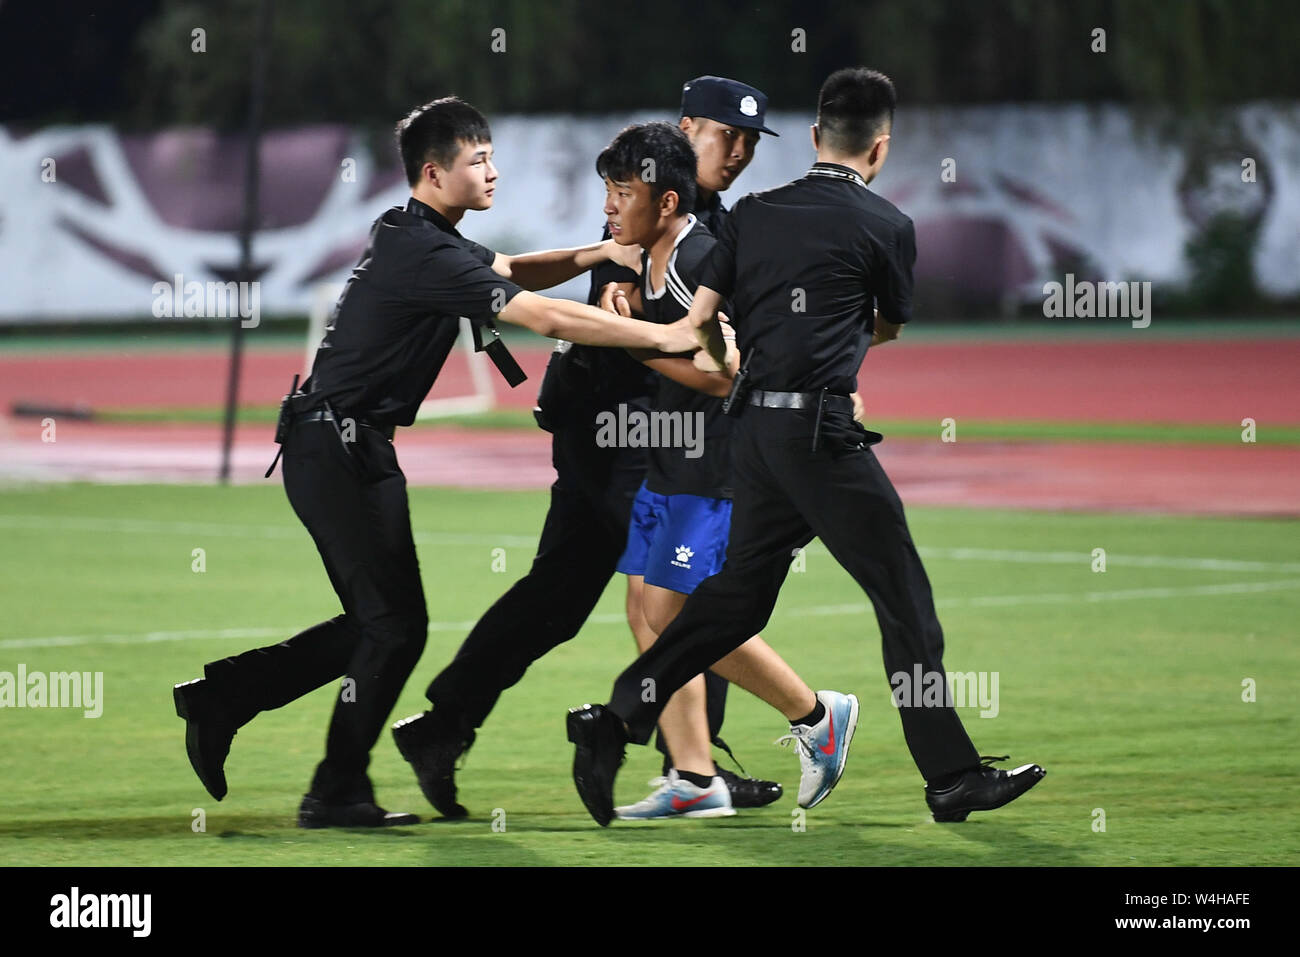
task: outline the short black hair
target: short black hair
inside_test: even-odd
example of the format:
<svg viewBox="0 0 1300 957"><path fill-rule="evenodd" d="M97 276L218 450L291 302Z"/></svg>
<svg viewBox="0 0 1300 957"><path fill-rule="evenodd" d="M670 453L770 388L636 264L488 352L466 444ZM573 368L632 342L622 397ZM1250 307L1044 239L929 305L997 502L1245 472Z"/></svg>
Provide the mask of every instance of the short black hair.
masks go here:
<svg viewBox="0 0 1300 957"><path fill-rule="evenodd" d="M621 130L596 159L596 170L599 175L615 181L625 181L640 177L650 188L651 196L658 201L669 189L678 195L678 207L684 214L695 209L697 190L697 162L694 150L687 136L676 126L666 122L657 121L631 125Z"/></svg>
<svg viewBox="0 0 1300 957"><path fill-rule="evenodd" d="M462 145L491 142L490 128L486 119L477 109L455 96L446 96L417 107L396 125L397 145L409 184L414 187L419 181L422 167L429 160L447 168L453 163Z"/></svg>
<svg viewBox="0 0 1300 957"><path fill-rule="evenodd" d="M844 155L859 155L869 150L876 136L891 129L896 103L896 93L892 81L882 73L862 67L838 69L828 77L822 86L819 95L817 121L820 137L832 151Z"/></svg>

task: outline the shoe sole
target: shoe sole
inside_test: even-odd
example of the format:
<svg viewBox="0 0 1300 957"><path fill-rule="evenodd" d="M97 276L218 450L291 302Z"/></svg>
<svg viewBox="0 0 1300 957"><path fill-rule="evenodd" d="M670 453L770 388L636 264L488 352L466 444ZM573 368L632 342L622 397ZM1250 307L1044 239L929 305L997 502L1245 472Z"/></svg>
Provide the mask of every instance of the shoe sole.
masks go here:
<svg viewBox="0 0 1300 957"><path fill-rule="evenodd" d="M615 814L611 801L608 807L598 793L600 789L578 770L584 762L589 766L594 765L594 749L589 741L590 735L584 734L584 727L587 723L581 721L577 712L571 711L566 718L567 739L576 746L573 770L573 777L575 786L584 805L594 820L602 827L607 827Z"/></svg>
<svg viewBox="0 0 1300 957"><path fill-rule="evenodd" d="M1030 790L1046 776L1046 770L1039 768L1040 773L1033 775L1024 789L1012 795L1005 800L996 803L980 806L964 808L960 810L940 813L931 811L934 821L938 823L957 823L964 822L971 812L995 810L1003 807L1022 796Z"/></svg>
<svg viewBox="0 0 1300 957"><path fill-rule="evenodd" d="M681 818L714 818L727 817L736 815L735 807L720 807L709 809L672 814L667 814L650 817L624 817L616 812L615 817L619 820L631 822L641 822L660 821Z"/></svg>
<svg viewBox="0 0 1300 957"><path fill-rule="evenodd" d="M841 731L843 743L842 755L837 767L835 775L829 786L808 805L800 805L808 809L815 807L824 801L833 790L842 776L845 768L852 739L855 733L859 715L859 702L855 695L846 695L850 703L850 713L846 729Z"/></svg>
<svg viewBox="0 0 1300 957"><path fill-rule="evenodd" d="M422 793L430 804L446 819L460 819L468 816L468 811L464 806L452 799L450 803L436 799L430 788L426 787L420 777L412 751L408 753L408 749L404 742L404 737L398 731L412 720L409 718L395 724L391 730L396 747L415 773Z"/></svg>
<svg viewBox="0 0 1300 957"><path fill-rule="evenodd" d="M320 829L335 828L362 831L372 831L390 827L400 827L413 826L420 823L419 817L412 815L405 815L399 820L386 821L376 825L334 823L328 819L324 820L318 817L305 817L300 814L297 820L297 826L301 829Z"/></svg>
<svg viewBox="0 0 1300 957"><path fill-rule="evenodd" d="M223 780L219 789L215 788L206 778L201 769L198 728L196 721L191 720L191 711L188 700L182 689L195 684L202 679L193 679L187 682L174 686L173 695L177 716L187 721L186 734L186 746L187 756L196 775L205 789L218 803L229 792Z"/></svg>
<svg viewBox="0 0 1300 957"><path fill-rule="evenodd" d="M716 818L733 816L737 813L734 807L721 807L716 808L685 812L681 816L689 818Z"/></svg>

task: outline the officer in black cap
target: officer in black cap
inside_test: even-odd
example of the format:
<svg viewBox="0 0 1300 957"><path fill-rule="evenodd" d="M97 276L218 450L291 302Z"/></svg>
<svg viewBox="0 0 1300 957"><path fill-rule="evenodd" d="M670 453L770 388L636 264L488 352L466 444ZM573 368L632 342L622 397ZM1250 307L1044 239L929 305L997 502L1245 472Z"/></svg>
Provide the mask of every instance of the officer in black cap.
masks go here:
<svg viewBox="0 0 1300 957"><path fill-rule="evenodd" d="M627 741L645 744L672 693L766 626L793 554L817 536L872 600L881 632L884 660L910 752L926 783L925 798L936 821L963 821L970 812L998 808L1024 793L1046 774L1037 764L1005 772L977 754L948 696L899 695L899 676L936 676L944 689L943 638L926 573L911 539L900 500L869 447L882 438L856 423L851 395L869 343L892 340L911 317L915 239L912 221L868 188L887 157L895 104L894 84L880 73L859 68L836 71L822 86L813 138L818 160L803 179L741 199L705 263L689 314L718 370L726 355L716 311L728 299L743 365L727 404L738 415L731 434L733 510L726 562L719 573L701 583L657 642L617 678L610 703L572 710L567 733L576 746L574 781L586 807L602 826L613 816L613 784ZM858 710L854 696L806 690L786 714L804 768L800 803L809 808L826 797L842 772ZM645 701L644 687L658 692Z"/></svg>
<svg viewBox="0 0 1300 957"><path fill-rule="evenodd" d="M675 327L618 318L588 306L523 291L556 285L623 251L615 243L507 257L463 238L454 228L467 210L491 207L497 179L488 124L476 109L452 96L419 107L397 125L398 146L412 190L406 208L392 208L374 223L367 248L339 300L305 385L286 398L277 432L284 458L283 477L288 500L314 540L344 612L277 644L207 664L204 677L174 687L177 713L187 721L186 751L202 783L218 801L227 793L223 764L236 731L261 711L277 708L326 683L346 675L330 724L325 753L298 811L300 827L373 827L417 823L415 815L386 812L377 805L367 770L371 750L425 644L428 616L410 523L405 480L392 442L395 426L410 425L451 350L464 315L498 367L515 386L524 377L497 337L493 316L538 332L602 346L688 349L695 337L684 324Z"/></svg>
<svg viewBox="0 0 1300 957"><path fill-rule="evenodd" d="M627 541L632 503L646 473L645 449L597 446L595 424L601 412L616 412L620 404L648 414L657 386L656 375L622 350L594 348L562 342L550 360L535 412L541 426L552 433L553 462L557 475L537 551L530 570L481 617L449 665L431 683L426 693L433 709L404 720L393 728L398 747L414 768L427 798L443 816L456 817L467 813L455 798L454 765L469 747L503 690L516 684L535 660L578 633L611 579ZM729 188L751 161L760 132L778 135L764 125L768 98L756 88L730 79L704 76L684 84L679 124L697 152L697 217L715 232L727 216L719 194ZM730 788L734 807L762 807L782 794L778 783L741 777L721 767L718 771ZM728 682L709 671L706 675L709 730L714 742L726 748L720 737ZM594 305L607 282L637 283L637 273L607 260L593 268L589 302ZM644 627L638 593L628 591L627 608L630 627ZM658 740L667 767L667 748Z"/></svg>
<svg viewBox="0 0 1300 957"><path fill-rule="evenodd" d="M703 75L683 85L679 126L690 140L697 156L697 199L694 212L698 219L716 236L727 214L719 194L727 190L752 159L760 133L780 136L764 124L768 101L766 95L754 87L730 79Z"/></svg>

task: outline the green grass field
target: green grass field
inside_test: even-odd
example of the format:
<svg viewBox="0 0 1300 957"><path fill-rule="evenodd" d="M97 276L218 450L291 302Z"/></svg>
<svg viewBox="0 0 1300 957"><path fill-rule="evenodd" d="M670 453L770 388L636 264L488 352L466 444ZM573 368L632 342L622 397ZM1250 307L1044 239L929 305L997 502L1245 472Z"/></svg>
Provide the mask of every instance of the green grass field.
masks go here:
<svg viewBox="0 0 1300 957"><path fill-rule="evenodd" d="M777 805L721 821L678 821L597 828L571 787L564 709L607 697L613 677L633 656L616 580L580 637L539 662L490 717L458 778L471 818L384 831L302 831L293 826L296 806L322 750L333 687L259 718L238 735L227 768L231 792L221 804L211 800L188 767L170 685L200 675L203 662L277 640L338 611L312 543L275 485L236 488L49 486L0 490L0 671L103 671L103 715L89 720L77 709L0 709L0 864L123 865L645 865L694 864L753 865L1225 865L1294 864L1297 858L1295 738L1300 726L1300 540L1296 522L911 509L908 515L934 585L948 640L947 669L998 673L998 714L982 719L978 705L961 711L980 752L1044 764L1049 776L1020 802L954 826L930 821L883 674L876 624L860 591L819 546L809 548L805 571L791 575L766 636L811 684L858 693L863 712L844 779L832 797L794 828L798 761L771 742L786 730L776 713L739 691L731 693L725 734L750 773L783 781L788 793ZM545 508L545 495L415 489L411 501L432 621L427 650L393 717L420 710L424 685L452 654L473 621L527 566ZM381 803L392 809L432 813L386 734L370 766ZM634 747L619 780L618 800L639 800L657 769L654 751ZM505 548L507 570L492 572L492 549ZM1108 553L1105 573L1092 571L1092 549ZM1256 701L1243 701L1244 680L1254 679ZM205 572L191 570L197 548L204 548ZM194 831L195 809L203 809L206 831Z"/></svg>

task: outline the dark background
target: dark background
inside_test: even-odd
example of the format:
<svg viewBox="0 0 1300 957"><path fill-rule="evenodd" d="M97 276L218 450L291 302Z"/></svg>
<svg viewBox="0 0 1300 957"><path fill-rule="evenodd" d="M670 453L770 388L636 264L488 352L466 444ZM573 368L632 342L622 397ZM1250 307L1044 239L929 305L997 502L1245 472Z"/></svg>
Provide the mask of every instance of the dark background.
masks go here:
<svg viewBox="0 0 1300 957"><path fill-rule="evenodd" d="M1300 4L1291 0L874 0L732 4L684 0L631 3L584 0L266 0L270 8L262 130L282 130L319 123L346 125L362 132L374 156L392 156L392 122L420 102L457 92L490 116L672 111L681 78L709 73L735 76L773 93L770 110L810 112L825 75L845 65L872 65L895 79L901 111L916 106L1035 104L1121 104L1141 135L1162 139L1188 158L1183 193L1208 196L1215 166L1235 167L1245 147L1235 108L1244 103L1300 101ZM260 0L0 0L0 122L14 135L54 125L107 124L121 134L197 126L241 137L248 128ZM1259 210L1228 209L1202 218L1184 247L1190 283L1157 291L1162 316L1293 316L1298 302L1259 294L1253 266L1260 229ZM1039 303L1012 305L963 293L953 298L931 283L922 291L934 312L947 317L1038 315ZM205 30L203 53L191 49L194 29ZM1105 53L1092 50L1096 28L1105 30ZM793 50L795 29L803 31L804 52ZM1264 196L1271 187L1271 172L1261 169Z"/></svg>
<svg viewBox="0 0 1300 957"><path fill-rule="evenodd" d="M698 73L741 75L763 90L812 90L834 68L863 62L892 76L904 104L942 104L1079 101L1161 105L1188 112L1243 101L1300 97L1300 3L1263 0L863 0L835 3L729 4L682 0L611 4L592 0L270 0L274 9L265 120L272 126L323 121L386 127L417 100L472 89L474 104L487 113L612 112L660 106L665 88ZM18 125L106 122L131 131L192 124L239 130L245 121L257 0L123 0L0 0L0 121ZM1107 30L1107 55L1092 55L1088 45L1093 27ZM188 37L195 26L206 30L206 55L193 56ZM806 30L807 53L791 52L791 29ZM491 52L492 30L505 29L506 53ZM777 98L772 109L805 108Z"/></svg>

